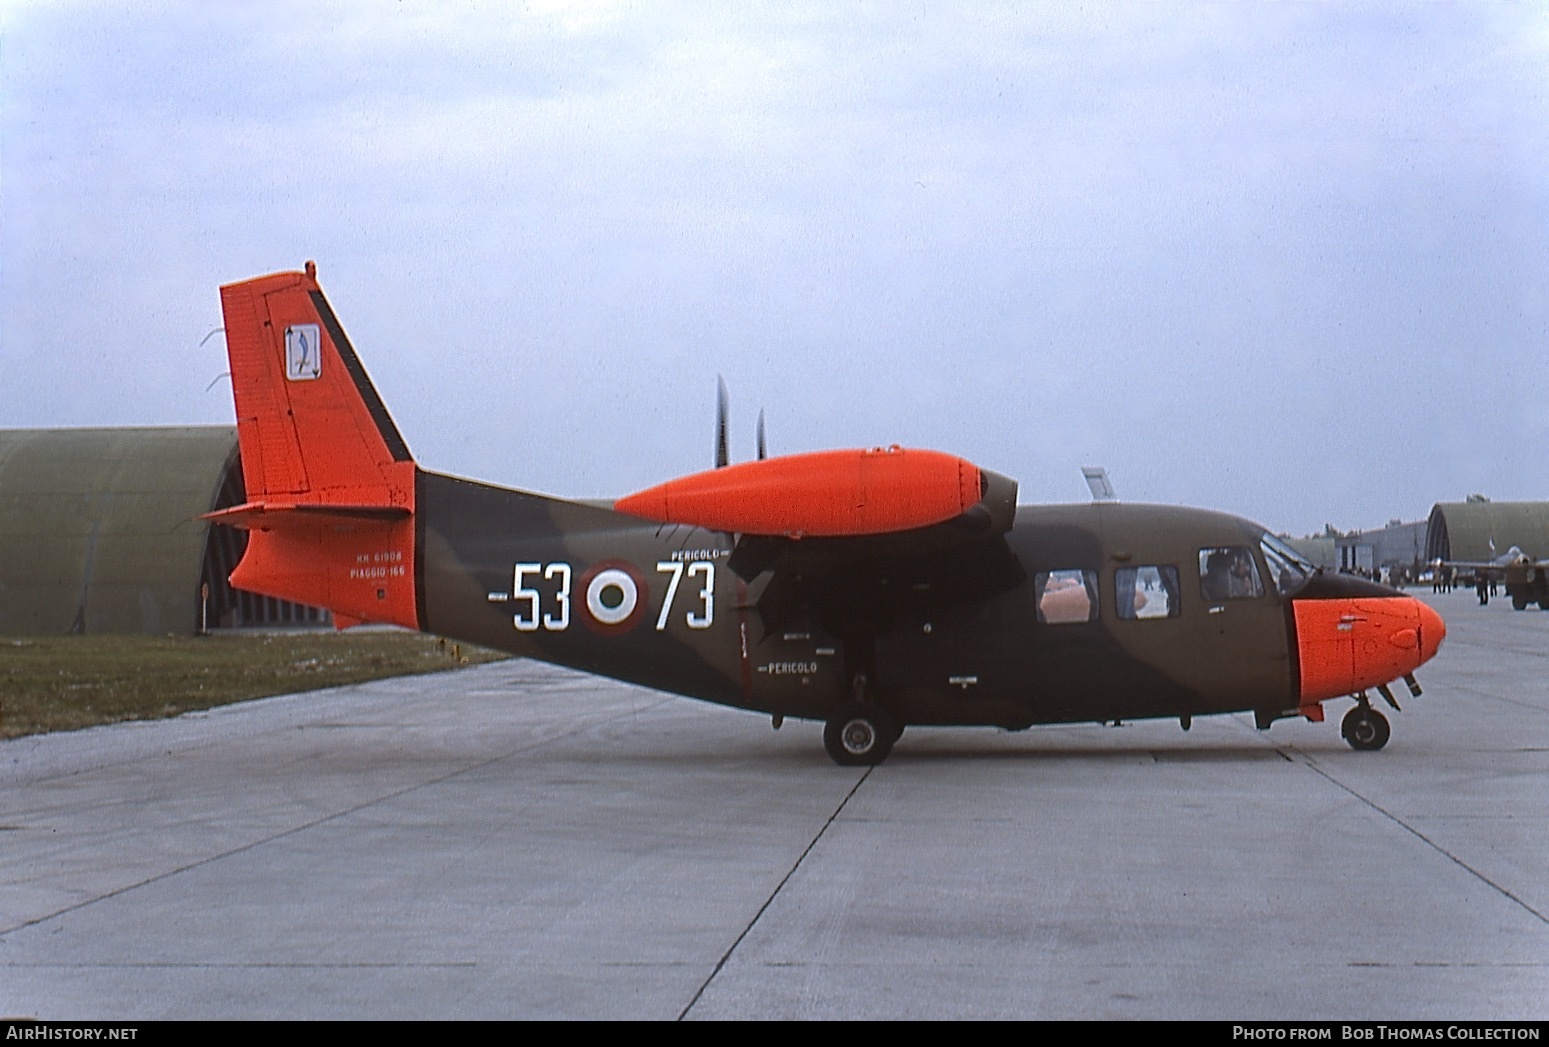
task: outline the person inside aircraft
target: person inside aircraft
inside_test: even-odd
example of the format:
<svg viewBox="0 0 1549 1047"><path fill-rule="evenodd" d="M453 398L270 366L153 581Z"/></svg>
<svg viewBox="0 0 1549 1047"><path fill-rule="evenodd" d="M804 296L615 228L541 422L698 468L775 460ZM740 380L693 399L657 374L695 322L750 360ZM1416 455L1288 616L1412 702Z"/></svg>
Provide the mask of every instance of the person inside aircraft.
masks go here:
<svg viewBox="0 0 1549 1047"><path fill-rule="evenodd" d="M1224 550L1210 550L1201 553L1204 564L1201 580L1201 594L1208 601L1217 601L1227 599L1230 591L1229 554Z"/></svg>
<svg viewBox="0 0 1549 1047"><path fill-rule="evenodd" d="M1257 597L1261 592L1258 574L1250 553L1246 548L1239 547L1233 550L1230 569L1230 596L1234 598Z"/></svg>
<svg viewBox="0 0 1549 1047"><path fill-rule="evenodd" d="M1200 550L1201 572L1201 593L1205 600L1210 601L1258 597L1262 594L1262 586L1251 553L1246 546Z"/></svg>

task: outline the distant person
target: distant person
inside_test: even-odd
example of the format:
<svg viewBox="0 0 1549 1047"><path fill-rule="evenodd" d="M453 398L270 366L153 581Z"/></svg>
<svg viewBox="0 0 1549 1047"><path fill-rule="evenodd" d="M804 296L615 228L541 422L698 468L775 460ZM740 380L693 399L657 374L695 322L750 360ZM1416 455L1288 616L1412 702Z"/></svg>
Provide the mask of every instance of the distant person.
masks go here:
<svg viewBox="0 0 1549 1047"><path fill-rule="evenodd" d="M1489 582L1483 572L1477 572L1475 578L1475 587L1480 606L1484 606L1488 604L1489 596Z"/></svg>

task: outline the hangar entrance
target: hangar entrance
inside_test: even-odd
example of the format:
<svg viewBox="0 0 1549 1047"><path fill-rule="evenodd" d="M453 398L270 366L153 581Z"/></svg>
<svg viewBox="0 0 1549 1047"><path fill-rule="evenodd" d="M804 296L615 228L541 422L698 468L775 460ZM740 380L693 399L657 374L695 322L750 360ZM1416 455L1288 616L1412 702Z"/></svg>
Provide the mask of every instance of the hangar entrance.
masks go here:
<svg viewBox="0 0 1549 1047"><path fill-rule="evenodd" d="M194 624L197 631L233 628L319 627L332 625L331 615L323 609L235 589L227 581L246 549L249 536L245 530L217 524L209 526L205 547L199 593L199 621ZM233 507L247 501L238 453L234 449L227 462L211 512Z"/></svg>

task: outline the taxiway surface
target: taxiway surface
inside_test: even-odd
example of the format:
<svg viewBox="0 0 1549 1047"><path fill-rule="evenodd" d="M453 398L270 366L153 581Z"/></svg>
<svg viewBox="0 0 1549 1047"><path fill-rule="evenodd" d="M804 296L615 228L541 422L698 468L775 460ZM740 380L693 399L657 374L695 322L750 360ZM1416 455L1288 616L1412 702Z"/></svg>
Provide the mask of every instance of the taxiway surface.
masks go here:
<svg viewBox="0 0 1549 1047"><path fill-rule="evenodd" d="M1549 1008L1549 618L1461 593L1433 598L1450 625L1442 655L1419 673L1426 695L1406 702L1383 753L1354 753L1338 737L1339 701L1323 725L1284 721L1261 734L1246 716L1097 728L910 730L880 769L839 769L823 754L819 725L792 723L776 734L760 718L521 661L256 702L183 718L0 743L0 1015L61 1019L447 1017L1472 1019L1545 1018Z"/></svg>

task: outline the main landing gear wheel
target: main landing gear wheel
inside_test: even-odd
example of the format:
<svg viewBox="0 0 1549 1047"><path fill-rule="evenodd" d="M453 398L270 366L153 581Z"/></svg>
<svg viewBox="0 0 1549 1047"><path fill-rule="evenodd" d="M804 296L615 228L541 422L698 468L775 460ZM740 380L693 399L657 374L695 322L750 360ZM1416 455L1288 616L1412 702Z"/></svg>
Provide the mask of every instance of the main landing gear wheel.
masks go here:
<svg viewBox="0 0 1549 1047"><path fill-rule="evenodd" d="M1387 719L1379 712L1365 705L1350 710L1342 721L1341 730L1342 736L1352 748L1362 751L1373 751L1382 749L1390 738L1391 729Z"/></svg>
<svg viewBox="0 0 1549 1047"><path fill-rule="evenodd" d="M824 733L825 748L832 759L841 766L874 766L886 759L902 730L888 714L873 703L847 703L839 708L826 722Z"/></svg>

